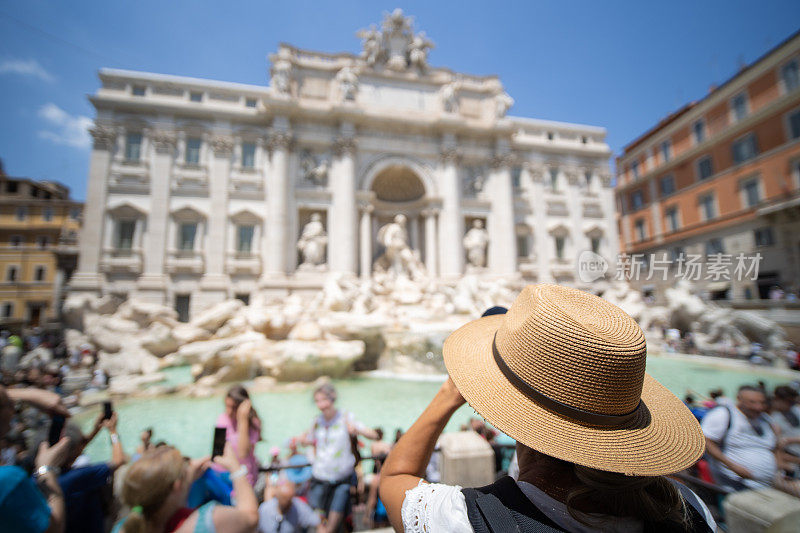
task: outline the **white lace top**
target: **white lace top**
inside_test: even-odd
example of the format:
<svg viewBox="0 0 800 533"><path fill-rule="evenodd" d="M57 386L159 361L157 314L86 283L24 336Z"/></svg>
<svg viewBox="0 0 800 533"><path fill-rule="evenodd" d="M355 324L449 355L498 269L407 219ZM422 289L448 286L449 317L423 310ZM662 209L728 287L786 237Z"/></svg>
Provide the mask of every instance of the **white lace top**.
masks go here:
<svg viewBox="0 0 800 533"><path fill-rule="evenodd" d="M460 533L474 533L468 518L465 497L461 491L462 487L439 484L431 484L421 481L418 486L406 492L401 511L405 533L435 533L439 532ZM565 504L554 499L532 484L522 481L517 481L521 490L536 507L561 528L573 533L627 532L634 533L642 531L642 523L635 519L613 518L603 523L601 528L594 528L577 521L569 513ZM716 531L716 525L707 508L691 490L677 483L679 489L688 503L694 507L704 516L712 531ZM597 519L602 520L604 516L596 515Z"/></svg>

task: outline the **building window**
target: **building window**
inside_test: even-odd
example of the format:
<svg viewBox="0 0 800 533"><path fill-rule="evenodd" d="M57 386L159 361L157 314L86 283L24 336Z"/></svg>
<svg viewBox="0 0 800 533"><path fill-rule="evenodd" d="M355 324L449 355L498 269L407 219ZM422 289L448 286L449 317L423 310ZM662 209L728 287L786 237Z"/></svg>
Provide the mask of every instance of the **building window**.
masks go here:
<svg viewBox="0 0 800 533"><path fill-rule="evenodd" d="M755 133L750 133L740 139L739 139L732 144L732 151L733 159L735 164L740 164L754 158L758 155L758 151Z"/></svg>
<svg viewBox="0 0 800 533"><path fill-rule="evenodd" d="M670 249L669 253L669 257L672 262L677 263L683 260L684 252L683 247L679 246L675 246Z"/></svg>
<svg viewBox="0 0 800 533"><path fill-rule="evenodd" d="M6 277L6 281L11 282L16 282L18 277L18 267L16 266L10 266L7 268Z"/></svg>
<svg viewBox="0 0 800 533"><path fill-rule="evenodd" d="M69 215L72 220L77 221L80 219L81 211L79 208L73 208L71 209L70 210L70 215Z"/></svg>
<svg viewBox="0 0 800 533"><path fill-rule="evenodd" d="M592 184L592 171L587 169L584 173L585 183L587 189L590 189Z"/></svg>
<svg viewBox="0 0 800 533"><path fill-rule="evenodd" d="M31 187L29 191L30 196L34 198L37 198L39 195L39 189L35 187Z"/></svg>
<svg viewBox="0 0 800 533"><path fill-rule="evenodd" d="M798 60L793 59L781 68L781 77L786 91L789 92L800 86L800 73L798 67Z"/></svg>
<svg viewBox="0 0 800 533"><path fill-rule="evenodd" d="M547 139L550 141L554 140L554 133L552 132L547 132Z"/></svg>
<svg viewBox="0 0 800 533"><path fill-rule="evenodd" d="M591 251L596 254L600 253L601 237L591 237L590 242L591 247Z"/></svg>
<svg viewBox="0 0 800 533"><path fill-rule="evenodd" d="M556 257L560 260L564 259L564 255L565 237L561 236L555 236L554 238Z"/></svg>
<svg viewBox="0 0 800 533"><path fill-rule="evenodd" d="M789 131L791 139L796 139L800 138L800 110L798 110L789 115L788 121L789 127Z"/></svg>
<svg viewBox="0 0 800 533"><path fill-rule="evenodd" d="M138 85L134 85L132 88L132 94L135 96L145 96L146 89L145 86Z"/></svg>
<svg viewBox="0 0 800 533"><path fill-rule="evenodd" d="M257 100L254 98L246 98L246 99L245 103L246 107L254 108L257 107Z"/></svg>
<svg viewBox="0 0 800 533"><path fill-rule="evenodd" d="M774 235L773 231L771 227L765 227L754 230L755 245L759 247L771 246L774 245Z"/></svg>
<svg viewBox="0 0 800 533"><path fill-rule="evenodd" d="M759 204L761 200L760 195L758 179L754 178L744 181L742 184L742 188L744 195L744 202L746 207L751 208Z"/></svg>
<svg viewBox="0 0 800 533"><path fill-rule="evenodd" d="M195 240L197 229L197 223L193 222L187 222L179 224L178 249L182 251L190 251L194 250Z"/></svg>
<svg viewBox="0 0 800 533"><path fill-rule="evenodd" d="M237 252L243 254L250 254L252 251L252 242L253 240L255 227L252 225L241 225L237 227Z"/></svg>
<svg viewBox="0 0 800 533"><path fill-rule="evenodd" d="M46 221L52 221L53 217L53 209L50 207L45 207L43 211L43 220Z"/></svg>
<svg viewBox="0 0 800 533"><path fill-rule="evenodd" d="M42 249L46 249L49 244L49 237L45 235L44 235L37 237L37 240L36 240L38 248Z"/></svg>
<svg viewBox="0 0 800 533"><path fill-rule="evenodd" d="M16 220L19 221L24 221L27 217L27 207L23 206L19 206L16 210Z"/></svg>
<svg viewBox="0 0 800 533"><path fill-rule="evenodd" d="M18 235L12 235L9 240L10 246L13 247L19 247L22 243L22 237Z"/></svg>
<svg viewBox="0 0 800 533"><path fill-rule="evenodd" d="M511 174L512 184L515 189L521 188L521 174L522 170L520 166L514 166L511 170Z"/></svg>
<svg viewBox="0 0 800 533"><path fill-rule="evenodd" d="M671 141L667 140L661 143L660 148L663 160L666 162L670 161L672 154L672 150Z"/></svg>
<svg viewBox="0 0 800 533"><path fill-rule="evenodd" d="M748 105L747 94L743 92L737 95L732 98L730 104L733 115L734 121L739 121L743 119L747 116L748 112Z"/></svg>
<svg viewBox="0 0 800 533"><path fill-rule="evenodd" d="M586 136L582 136L581 139L582 144L587 144L588 142L588 138Z"/></svg>
<svg viewBox="0 0 800 533"><path fill-rule="evenodd" d="M8 181L6 182L6 186L5 188L7 193L12 194L16 194L18 191L18 182L14 181Z"/></svg>
<svg viewBox="0 0 800 533"><path fill-rule="evenodd" d="M643 195L642 190L638 190L631 193L631 206L633 211L636 211L642 208L644 204Z"/></svg>
<svg viewBox="0 0 800 533"><path fill-rule="evenodd" d="M554 167L549 169L550 179L550 185L552 191L558 191L558 175L559 171L557 167Z"/></svg>
<svg viewBox="0 0 800 533"><path fill-rule="evenodd" d="M670 174L661 178L659 183L661 196L664 197L671 195L675 192L675 183L674 176Z"/></svg>
<svg viewBox="0 0 800 533"><path fill-rule="evenodd" d="M140 160L141 154L142 137L141 133L130 133L126 135L125 156L126 161L136 162Z"/></svg>
<svg viewBox="0 0 800 533"><path fill-rule="evenodd" d="M529 253L528 246L528 234L518 234L516 237L517 256L523 258L528 257Z"/></svg>
<svg viewBox="0 0 800 533"><path fill-rule="evenodd" d="M634 178L635 179L639 179L640 176L639 171L639 162L634 160L631 164L631 171Z"/></svg>
<svg viewBox="0 0 800 533"><path fill-rule="evenodd" d="M699 180L704 180L710 178L713 174L713 161L711 156L707 155L697 160L697 174Z"/></svg>
<svg viewBox="0 0 800 533"><path fill-rule="evenodd" d="M43 266L38 266L35 268L34 279L35 281L40 282L45 281L46 268Z"/></svg>
<svg viewBox="0 0 800 533"><path fill-rule="evenodd" d="M2 308L2 317L5 318L10 318L13 316L14 308L13 303L9 302L4 302Z"/></svg>
<svg viewBox="0 0 800 533"><path fill-rule="evenodd" d="M242 153L241 166L244 168L251 169L255 167L255 148L256 148L254 143L242 143Z"/></svg>
<svg viewBox="0 0 800 533"><path fill-rule="evenodd" d="M195 102L202 102L203 97L203 93L201 92L190 92L190 101Z"/></svg>
<svg viewBox="0 0 800 533"><path fill-rule="evenodd" d="M698 201L700 208L702 218L707 221L712 219L716 216L714 203L714 199L713 194L707 194L699 197Z"/></svg>
<svg viewBox="0 0 800 533"><path fill-rule="evenodd" d="M186 294L180 295L175 295L175 310L178 315L178 320L181 322L189 322L190 300L190 295Z"/></svg>
<svg viewBox="0 0 800 533"><path fill-rule="evenodd" d="M706 255L724 254L725 253L722 239L718 238L712 238L706 242L705 247L705 251Z"/></svg>
<svg viewBox="0 0 800 533"><path fill-rule="evenodd" d="M669 231L672 232L679 230L678 208L673 206L666 210L666 217L668 224Z"/></svg>
<svg viewBox="0 0 800 533"><path fill-rule="evenodd" d="M188 138L186 142L186 149L185 160L186 164L191 165L198 165L200 160L201 140L200 138Z"/></svg>
<svg viewBox="0 0 800 533"><path fill-rule="evenodd" d="M646 238L646 232L645 223L643 219L638 219L635 223L635 229L637 241L644 241Z"/></svg>
<svg viewBox="0 0 800 533"><path fill-rule="evenodd" d="M699 119L693 123L692 128L695 144L699 144L705 140L706 128L705 119Z"/></svg>
<svg viewBox="0 0 800 533"><path fill-rule="evenodd" d="M115 248L118 250L132 250L136 225L136 220L118 220L117 225Z"/></svg>
<svg viewBox="0 0 800 533"><path fill-rule="evenodd" d="M236 293L235 296L236 299L244 303L245 306L249 305L250 299L250 294L248 293Z"/></svg>

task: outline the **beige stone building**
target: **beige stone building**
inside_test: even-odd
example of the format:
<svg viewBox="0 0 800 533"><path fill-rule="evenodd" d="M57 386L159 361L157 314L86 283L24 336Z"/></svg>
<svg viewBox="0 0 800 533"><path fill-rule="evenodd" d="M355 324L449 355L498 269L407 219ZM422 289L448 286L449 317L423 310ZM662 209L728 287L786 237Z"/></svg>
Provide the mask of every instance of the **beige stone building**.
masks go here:
<svg viewBox="0 0 800 533"><path fill-rule="evenodd" d="M408 246L429 276L447 282L469 271L491 277L523 276L527 279L579 284L574 265L580 251L591 249L612 260L618 250L605 129L508 115L513 102L497 76L476 76L430 65L427 57L432 44L400 11L387 16L379 29L363 30L361 54L307 51L283 43L271 57L270 86L255 86L139 72L102 69L99 89L90 99L96 110L86 212L78 271L71 285L77 292L114 293L175 306L184 317L214 302L231 297L246 299L256 290L282 294L319 289L328 273L371 277L386 244L382 230L400 213Z"/></svg>

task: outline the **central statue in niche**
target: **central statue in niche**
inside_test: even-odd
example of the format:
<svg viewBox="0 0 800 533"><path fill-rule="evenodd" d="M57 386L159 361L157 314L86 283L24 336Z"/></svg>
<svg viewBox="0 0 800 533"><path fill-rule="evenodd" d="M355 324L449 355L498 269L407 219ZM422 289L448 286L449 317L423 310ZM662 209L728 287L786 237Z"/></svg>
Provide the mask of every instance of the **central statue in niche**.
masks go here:
<svg viewBox="0 0 800 533"><path fill-rule="evenodd" d="M416 280L426 278L426 270L418 256L409 246L406 225L406 217L400 213L394 217L393 221L381 227L378 232L378 243L384 247L384 252L373 265L373 272L387 274L394 278L404 277Z"/></svg>

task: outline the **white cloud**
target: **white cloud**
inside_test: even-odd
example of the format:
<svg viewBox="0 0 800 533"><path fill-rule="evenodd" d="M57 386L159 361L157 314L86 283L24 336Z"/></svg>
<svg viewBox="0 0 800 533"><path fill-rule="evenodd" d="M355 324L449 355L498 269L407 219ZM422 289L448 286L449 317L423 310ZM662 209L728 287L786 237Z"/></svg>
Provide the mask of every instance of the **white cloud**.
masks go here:
<svg viewBox="0 0 800 533"><path fill-rule="evenodd" d="M35 59L24 60L18 59L7 59L0 62L0 74L15 74L37 78L46 82L51 82L55 80L55 77L44 69Z"/></svg>
<svg viewBox="0 0 800 533"><path fill-rule="evenodd" d="M88 117L79 115L75 116L71 115L53 103L48 103L41 107L38 112L39 117L49 123L50 129L39 131L39 137L55 143L83 149L90 147L91 141L88 130L94 122Z"/></svg>

